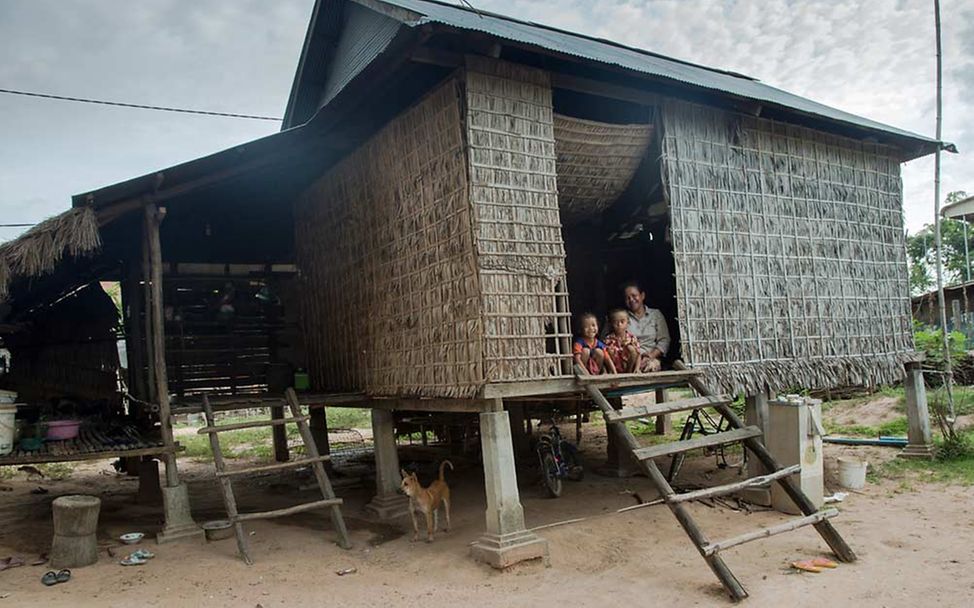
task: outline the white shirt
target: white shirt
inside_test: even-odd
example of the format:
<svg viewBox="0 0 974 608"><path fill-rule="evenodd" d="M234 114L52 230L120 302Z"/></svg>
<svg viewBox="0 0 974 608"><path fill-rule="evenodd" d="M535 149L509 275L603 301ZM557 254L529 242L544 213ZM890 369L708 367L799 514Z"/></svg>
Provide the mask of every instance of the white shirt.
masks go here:
<svg viewBox="0 0 974 608"><path fill-rule="evenodd" d="M654 349L658 349L665 355L670 347L670 336L665 316L657 309L651 309L644 306L642 318L636 317L632 311L627 311L629 316L629 329L639 340L641 352L647 353Z"/></svg>

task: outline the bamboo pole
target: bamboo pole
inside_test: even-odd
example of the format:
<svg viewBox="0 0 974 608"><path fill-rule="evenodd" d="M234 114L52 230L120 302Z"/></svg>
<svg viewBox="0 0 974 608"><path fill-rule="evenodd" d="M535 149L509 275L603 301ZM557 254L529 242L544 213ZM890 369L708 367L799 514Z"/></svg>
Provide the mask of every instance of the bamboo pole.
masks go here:
<svg viewBox="0 0 974 608"><path fill-rule="evenodd" d="M165 346L164 317L162 295L163 287L161 245L159 227L165 215L165 209L158 209L153 203L145 206L146 243L150 273L147 280L151 280L149 287L152 307L146 310L151 318L151 328L152 358L149 366L154 369L156 398L159 405L160 430L164 444L167 449L164 458L167 487L179 486L179 481L174 448L174 440L172 431L168 381L165 359Z"/></svg>
<svg viewBox="0 0 974 608"><path fill-rule="evenodd" d="M942 333L942 344L946 377L948 404L951 418L955 418L952 390L953 377L946 318L946 310L943 280L943 253L940 193L942 122L942 56L940 4L939 0L934 0L936 49L936 79L937 83L936 100L936 139L934 187L935 209L936 269L939 314Z"/></svg>

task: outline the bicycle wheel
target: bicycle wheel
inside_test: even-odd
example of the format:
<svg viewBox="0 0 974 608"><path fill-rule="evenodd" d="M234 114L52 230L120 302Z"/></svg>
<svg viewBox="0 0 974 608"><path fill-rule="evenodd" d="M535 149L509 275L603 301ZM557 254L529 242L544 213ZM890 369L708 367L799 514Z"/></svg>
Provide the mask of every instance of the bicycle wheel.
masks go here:
<svg viewBox="0 0 974 608"><path fill-rule="evenodd" d="M554 457L550 452L546 452L542 457L542 480L546 491L550 497L555 498L561 496L562 486L562 481L558 475L559 469L558 465Z"/></svg>

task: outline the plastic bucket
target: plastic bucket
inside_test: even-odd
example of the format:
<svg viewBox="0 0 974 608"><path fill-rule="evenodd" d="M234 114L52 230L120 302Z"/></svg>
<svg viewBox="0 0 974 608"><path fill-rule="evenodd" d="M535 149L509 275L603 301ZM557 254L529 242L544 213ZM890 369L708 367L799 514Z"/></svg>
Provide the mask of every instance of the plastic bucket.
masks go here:
<svg viewBox="0 0 974 608"><path fill-rule="evenodd" d="M15 439L15 417L17 408L16 405L6 404L0 404L0 456L7 455L13 451Z"/></svg>
<svg viewBox="0 0 974 608"><path fill-rule="evenodd" d="M838 458L838 481L841 486L848 489L861 489L865 486L868 463L861 460L849 458Z"/></svg>

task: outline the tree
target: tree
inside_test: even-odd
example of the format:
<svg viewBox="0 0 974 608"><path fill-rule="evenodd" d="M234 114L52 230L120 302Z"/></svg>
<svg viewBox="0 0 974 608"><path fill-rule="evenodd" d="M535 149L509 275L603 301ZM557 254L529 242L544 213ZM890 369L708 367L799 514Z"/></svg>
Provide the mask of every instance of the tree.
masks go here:
<svg viewBox="0 0 974 608"><path fill-rule="evenodd" d="M907 235L907 251L910 270L909 274L911 294L918 295L931 290L935 283L936 250L935 229L933 224L926 224L920 231L913 235ZM966 281L968 275L965 257L965 237L964 222L950 219L941 221L941 227L943 246L942 258L945 285ZM965 199L968 195L963 191L953 191L946 196L945 203L949 204ZM969 241L974 234L966 234L971 256L974 256L974 244ZM974 263L970 274L974 277ZM974 232L969 228L968 233Z"/></svg>

